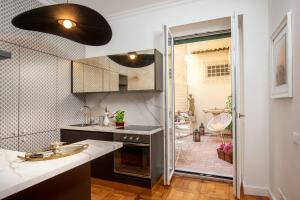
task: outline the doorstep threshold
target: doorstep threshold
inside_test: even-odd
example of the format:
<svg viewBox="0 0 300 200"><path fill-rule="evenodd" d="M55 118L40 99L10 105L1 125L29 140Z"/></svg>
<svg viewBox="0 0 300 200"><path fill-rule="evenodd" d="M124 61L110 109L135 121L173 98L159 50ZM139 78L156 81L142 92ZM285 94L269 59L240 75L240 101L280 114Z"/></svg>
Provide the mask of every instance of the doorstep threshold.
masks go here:
<svg viewBox="0 0 300 200"><path fill-rule="evenodd" d="M181 176L184 176L198 178L206 180L209 180L222 182L231 183L233 182L233 178L232 177L217 175L210 174L198 172L189 171L181 170L176 169L174 174Z"/></svg>

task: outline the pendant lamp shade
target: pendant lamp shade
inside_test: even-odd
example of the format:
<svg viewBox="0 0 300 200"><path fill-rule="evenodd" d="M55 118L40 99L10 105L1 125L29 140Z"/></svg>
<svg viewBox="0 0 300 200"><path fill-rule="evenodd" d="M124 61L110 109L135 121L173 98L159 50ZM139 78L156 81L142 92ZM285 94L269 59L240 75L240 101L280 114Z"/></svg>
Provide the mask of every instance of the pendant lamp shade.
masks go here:
<svg viewBox="0 0 300 200"><path fill-rule="evenodd" d="M58 4L47 6L41 7L24 12L13 18L12 23L14 26L22 29L47 33L63 37L71 40L85 45L98 46L105 45L111 40L112 36L112 31L110 26L104 17L96 11L87 7L81 5L75 4L65 3L67 4Z"/></svg>
<svg viewBox="0 0 300 200"><path fill-rule="evenodd" d="M128 67L135 68L139 68L147 66L152 64L153 62L154 64L154 54L136 54L130 53L128 54L116 55L112 55L108 56L110 59L119 64ZM131 56L134 55L136 56Z"/></svg>

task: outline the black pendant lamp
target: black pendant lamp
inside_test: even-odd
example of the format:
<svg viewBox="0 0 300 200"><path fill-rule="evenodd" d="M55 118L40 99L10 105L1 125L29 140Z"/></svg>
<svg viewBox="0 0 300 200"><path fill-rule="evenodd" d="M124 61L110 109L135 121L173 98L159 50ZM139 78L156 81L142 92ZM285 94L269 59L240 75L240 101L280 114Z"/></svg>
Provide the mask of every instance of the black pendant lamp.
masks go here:
<svg viewBox="0 0 300 200"><path fill-rule="evenodd" d="M110 26L104 17L96 11L87 7L77 4L68 3L64 4L58 4L47 6L41 7L24 12L13 18L12 23L14 26L22 29L35 31L57 35L85 45L98 46L107 44L111 40L112 36L112 31Z"/></svg>
<svg viewBox="0 0 300 200"><path fill-rule="evenodd" d="M153 62L154 64L154 54L138 54L135 52L131 52L127 54L114 55L108 56L110 59L119 64L128 67L135 68L139 68L147 66L152 64Z"/></svg>

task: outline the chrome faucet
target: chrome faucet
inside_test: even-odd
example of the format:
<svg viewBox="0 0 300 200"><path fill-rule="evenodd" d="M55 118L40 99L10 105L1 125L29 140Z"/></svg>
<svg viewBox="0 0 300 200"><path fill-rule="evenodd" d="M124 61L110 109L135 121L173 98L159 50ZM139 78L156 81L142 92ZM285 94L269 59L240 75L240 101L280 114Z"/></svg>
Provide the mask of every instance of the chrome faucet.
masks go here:
<svg viewBox="0 0 300 200"><path fill-rule="evenodd" d="M83 111L85 116L85 124L91 124L91 108L90 107L85 105L86 106L81 107L80 110L81 111ZM88 117L87 113L89 113L89 117Z"/></svg>

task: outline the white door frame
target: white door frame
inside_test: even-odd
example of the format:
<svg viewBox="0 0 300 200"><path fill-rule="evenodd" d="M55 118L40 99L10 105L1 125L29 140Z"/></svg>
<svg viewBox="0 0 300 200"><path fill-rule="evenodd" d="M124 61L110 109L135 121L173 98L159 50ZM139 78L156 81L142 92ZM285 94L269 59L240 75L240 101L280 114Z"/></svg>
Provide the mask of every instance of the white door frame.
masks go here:
<svg viewBox="0 0 300 200"><path fill-rule="evenodd" d="M172 177L175 171L175 136L174 127L175 129L174 122L174 98L175 100L174 93L174 64L173 66L174 60L174 43L172 35L167 25L165 25L164 28L165 51L164 54L164 110L164 184L166 185L170 185ZM171 49L172 61L171 59L172 64L170 69L172 70L170 72L169 70L169 62L168 58L169 52L168 48L169 46L169 35L171 38ZM172 90L172 112L170 115L169 108L170 108L169 101L169 90ZM172 135L173 139L172 137L173 142L170 147L170 129L171 127ZM172 80L171 88L169 88L169 80L170 76ZM171 168L169 165L169 160L171 159L172 161ZM170 154L170 150L172 153L172 158L170 158ZM173 119L170 122L169 118Z"/></svg>
<svg viewBox="0 0 300 200"><path fill-rule="evenodd" d="M236 197L240 200L240 191L242 182L243 156L243 138L244 132L243 128L244 122L243 118L244 116L244 100L244 92L243 59L243 23L243 16L234 13L231 18L231 29L232 37L231 60L232 82L232 103L233 107L232 111L233 121L233 147L234 145L233 154L234 175L233 186L233 192Z"/></svg>
<svg viewBox="0 0 300 200"><path fill-rule="evenodd" d="M234 195L240 198L240 186L242 182L243 174L243 144L244 138L243 134L243 129L241 129L241 120L242 114L244 111L242 100L243 101L243 96L244 92L243 81L244 81L243 76L241 77L243 73L243 43L242 22L242 15L238 15L234 13L231 17L231 26L232 42L233 42L232 47L238 44L234 49L232 48L231 56L232 80L233 110L233 118L236 123L233 124L233 133L237 129L239 133L233 135L234 145L234 155L233 159L234 165L234 176L233 185L234 189L233 191ZM166 173L166 168L165 173L164 180L165 178L165 184L168 184ZM164 162L167 162L167 156L165 152L164 158ZM165 47L167 47L167 39L165 34ZM168 26L164 26L165 33L167 29L169 31ZM235 94L237 91L239 94L239 99ZM188 25L186 24L179 24L175 26ZM203 21L215 20L213 19L208 19ZM236 87L238 83L243 83L237 87ZM165 66L167 66L167 61L165 61ZM235 105L238 101L240 105ZM166 78L166 74L164 74L164 78ZM175 153L173 160L175 161ZM225 17L229 17L231 16L223 16ZM195 21L191 23L196 23ZM175 167L175 162L173 166Z"/></svg>

